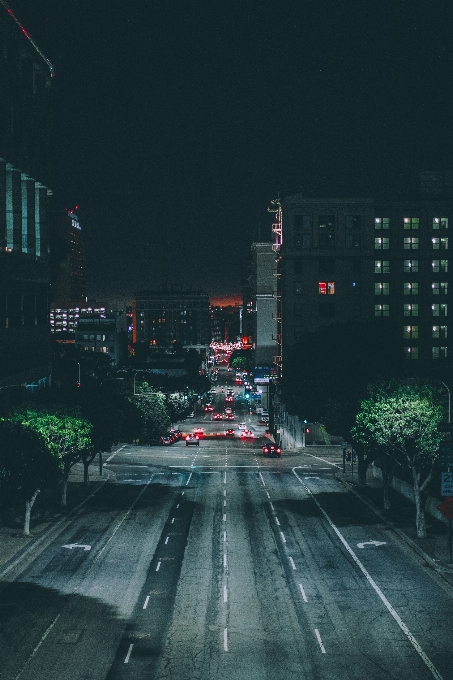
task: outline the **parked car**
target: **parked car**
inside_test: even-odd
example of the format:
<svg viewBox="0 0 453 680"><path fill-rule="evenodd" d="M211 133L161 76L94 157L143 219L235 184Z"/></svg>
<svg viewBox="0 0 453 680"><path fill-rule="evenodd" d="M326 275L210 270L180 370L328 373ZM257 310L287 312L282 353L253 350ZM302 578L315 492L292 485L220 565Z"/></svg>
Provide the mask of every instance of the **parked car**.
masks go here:
<svg viewBox="0 0 453 680"><path fill-rule="evenodd" d="M180 428L173 428L170 430L170 434L175 437L175 440L179 441L182 437L182 432L178 429Z"/></svg>
<svg viewBox="0 0 453 680"><path fill-rule="evenodd" d="M188 434L185 439L186 446L195 445L195 446L199 446L199 437L195 434Z"/></svg>
<svg viewBox="0 0 453 680"><path fill-rule="evenodd" d="M175 439L175 438L172 434L169 434L161 436L161 444L164 445L170 445L174 443Z"/></svg>
<svg viewBox="0 0 453 680"><path fill-rule="evenodd" d="M225 415L225 420L229 420L232 421L234 420L234 415L231 413Z"/></svg>
<svg viewBox="0 0 453 680"><path fill-rule="evenodd" d="M266 456L275 456L280 457L282 452L282 451L281 447L280 447L275 444L271 442L269 442L262 446L263 455Z"/></svg>
<svg viewBox="0 0 453 680"><path fill-rule="evenodd" d="M223 417L221 413L217 413L215 414L214 415L214 420L222 420L223 418Z"/></svg>

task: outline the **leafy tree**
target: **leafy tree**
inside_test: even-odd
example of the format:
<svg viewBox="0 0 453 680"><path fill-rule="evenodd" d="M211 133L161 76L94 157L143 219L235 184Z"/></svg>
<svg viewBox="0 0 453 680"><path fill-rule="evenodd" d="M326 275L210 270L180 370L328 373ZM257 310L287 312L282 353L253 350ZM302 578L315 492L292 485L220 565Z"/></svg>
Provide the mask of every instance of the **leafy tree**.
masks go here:
<svg viewBox="0 0 453 680"><path fill-rule="evenodd" d="M28 425L2 418L0 422L0 488L2 496L9 498L10 502L14 502L18 499L25 504L24 535L30 536L30 520L32 508L38 494L43 487L53 487L58 481L61 476L59 458L50 450L41 434Z"/></svg>
<svg viewBox="0 0 453 680"><path fill-rule="evenodd" d="M175 393L168 394L166 400L166 404L170 419L172 423L176 422L186 415L189 411L188 400L184 394L180 392L173 392Z"/></svg>
<svg viewBox="0 0 453 680"><path fill-rule="evenodd" d="M171 424L169 415L165 401L165 395L161 392L152 390L146 381L137 387L137 394L134 398L136 404L144 416L146 424L146 433L145 437L149 444L169 430Z"/></svg>
<svg viewBox="0 0 453 680"><path fill-rule="evenodd" d="M236 356L231 362L231 364L232 368L238 371L242 371L247 369L248 362L244 356Z"/></svg>
<svg viewBox="0 0 453 680"><path fill-rule="evenodd" d="M360 409L356 416L356 424L352 431L354 440L360 442L365 449L379 451L385 459L384 466L387 465L387 488L389 483L389 471L388 462L398 465L409 472L412 479L416 512L416 527L418 537L426 537L426 527L424 509L424 498L438 454L439 443L442 436L438 431L437 426L444 416L444 407L438 401L439 392L426 383L415 384L393 381L387 384L374 385L370 390L370 396L361 402Z"/></svg>

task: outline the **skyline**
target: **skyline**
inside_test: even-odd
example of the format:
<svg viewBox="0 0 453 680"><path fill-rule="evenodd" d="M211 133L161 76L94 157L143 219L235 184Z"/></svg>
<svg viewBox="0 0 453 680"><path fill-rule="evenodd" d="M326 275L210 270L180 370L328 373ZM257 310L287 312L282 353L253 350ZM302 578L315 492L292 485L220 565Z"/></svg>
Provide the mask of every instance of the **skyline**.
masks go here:
<svg viewBox="0 0 453 680"><path fill-rule="evenodd" d="M266 210L270 199L282 193L302 193L327 197L373 195L409 185L417 171L451 168L453 141L451 127L453 52L448 28L453 18L452 4L442 1L432 7L385 2L377 4L322 2L221 4L200 0L194 6L139 0L131 8L116 0L93 4L86 0L44 0L36 7L25 0L11 0L11 7L54 65L54 193L56 209L77 206L86 246L90 297L132 295L135 290L160 287L163 275L161 251L164 246L168 284L191 286L217 299L240 293L240 261L249 254L252 241L270 241L272 217Z"/></svg>

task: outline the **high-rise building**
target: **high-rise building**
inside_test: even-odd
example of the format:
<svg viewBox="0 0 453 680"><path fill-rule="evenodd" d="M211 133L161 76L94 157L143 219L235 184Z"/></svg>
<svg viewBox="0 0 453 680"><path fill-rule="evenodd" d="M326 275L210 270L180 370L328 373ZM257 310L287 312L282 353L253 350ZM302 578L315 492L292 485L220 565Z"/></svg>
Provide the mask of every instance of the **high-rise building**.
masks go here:
<svg viewBox="0 0 453 680"><path fill-rule="evenodd" d="M0 4L0 42L2 49L0 60L0 333L0 349L3 360L0 366L0 387L16 384L45 384L49 379L51 366L48 306L49 277L48 258L48 225L51 178L51 146L50 142L52 65L7 4L3 0Z"/></svg>
<svg viewBox="0 0 453 680"><path fill-rule="evenodd" d="M50 230L51 244L51 257L52 277L51 300L52 305L61 305L68 302L83 304L87 299L87 287L85 257L83 244L82 229L76 210L65 210L52 213Z"/></svg>

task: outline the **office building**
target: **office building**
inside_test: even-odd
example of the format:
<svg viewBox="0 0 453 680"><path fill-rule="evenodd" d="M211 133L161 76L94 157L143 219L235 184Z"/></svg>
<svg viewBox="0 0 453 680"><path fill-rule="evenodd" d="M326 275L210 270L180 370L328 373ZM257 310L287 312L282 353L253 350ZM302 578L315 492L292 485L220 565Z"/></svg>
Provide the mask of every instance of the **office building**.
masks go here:
<svg viewBox="0 0 453 680"><path fill-rule="evenodd" d="M84 314L82 313L78 319L75 331L75 345L84 351L101 352L110 358L114 367L124 362L127 357L128 335L127 323L128 319L125 313L98 313Z"/></svg>
<svg viewBox="0 0 453 680"><path fill-rule="evenodd" d="M76 210L65 210L53 212L51 216L51 226L50 230L51 248L52 284L51 293L51 305L56 305L69 302L80 304L86 303L87 297L87 287L85 258L81 225Z"/></svg>

